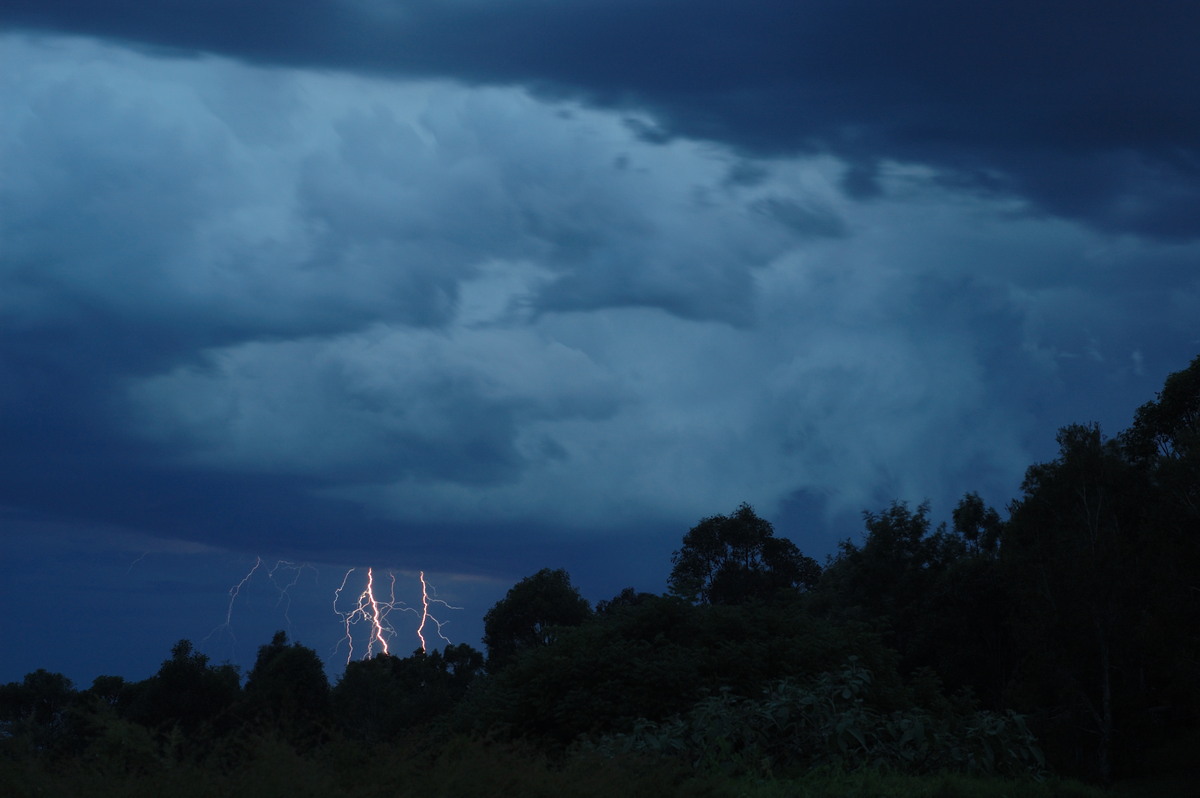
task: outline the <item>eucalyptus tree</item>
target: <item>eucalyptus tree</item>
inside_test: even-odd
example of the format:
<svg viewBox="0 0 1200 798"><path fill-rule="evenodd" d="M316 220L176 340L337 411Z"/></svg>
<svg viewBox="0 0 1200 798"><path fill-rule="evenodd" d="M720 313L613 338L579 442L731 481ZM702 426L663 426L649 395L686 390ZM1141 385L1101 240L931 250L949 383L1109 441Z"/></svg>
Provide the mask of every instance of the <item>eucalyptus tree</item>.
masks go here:
<svg viewBox="0 0 1200 798"><path fill-rule="evenodd" d="M754 512L750 505L743 503L730 515L718 515L704 518L683 537L683 546L672 555L672 570L668 582L671 593L694 603L719 604L736 604L755 599L769 599L784 591L802 591L812 589L820 579L821 569L815 560L805 555L788 539L775 537L773 526Z"/></svg>
<svg viewBox="0 0 1200 798"><path fill-rule="evenodd" d="M492 673L511 663L517 655L526 650L548 645L556 639L559 628L579 625L592 616L590 605L571 582L569 574L563 569L546 568L517 582L485 615L483 641L487 650L488 668Z"/></svg>

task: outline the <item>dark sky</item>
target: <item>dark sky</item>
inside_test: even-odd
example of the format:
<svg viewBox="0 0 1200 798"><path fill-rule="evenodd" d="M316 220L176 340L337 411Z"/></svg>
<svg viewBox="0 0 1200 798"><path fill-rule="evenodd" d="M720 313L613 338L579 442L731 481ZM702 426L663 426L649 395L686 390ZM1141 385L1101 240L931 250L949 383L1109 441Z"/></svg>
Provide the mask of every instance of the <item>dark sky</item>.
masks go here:
<svg viewBox="0 0 1200 798"><path fill-rule="evenodd" d="M342 611L366 576L396 575L396 600L420 606L420 570L456 610L442 609L448 638L478 645L483 613L518 579L543 567L566 567L593 602L629 586L660 592L681 537L698 519L749 503L813 557L859 531L861 510L929 499L939 519L970 489L1001 507L1016 495L1025 467L1052 454L1059 425L1097 420L1112 434L1200 349L1200 5L1182 2L575 0L162 0L6 0L0 12L0 613L0 683L42 666L86 684L103 672L145 678L184 636L215 659L248 665L276 627L320 651L334 674L347 657L333 595L350 568ZM417 615L395 612L393 650L415 649ZM231 606L229 591L262 560Z"/></svg>

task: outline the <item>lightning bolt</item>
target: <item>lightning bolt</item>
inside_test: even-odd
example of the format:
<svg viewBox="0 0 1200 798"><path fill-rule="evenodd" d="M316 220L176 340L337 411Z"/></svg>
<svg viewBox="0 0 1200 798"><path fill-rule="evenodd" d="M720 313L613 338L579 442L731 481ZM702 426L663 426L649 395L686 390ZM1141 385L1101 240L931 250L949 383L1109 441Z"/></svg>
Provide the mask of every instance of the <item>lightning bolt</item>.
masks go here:
<svg viewBox="0 0 1200 798"><path fill-rule="evenodd" d="M432 623L438 638L448 644L452 642L443 631L447 622L436 617L431 610L437 605L452 610L463 609L438 598L436 589L426 581L424 570L418 572L421 594L420 608L410 606L396 598L396 573L389 571L386 592L371 567L366 567L365 585L347 609L343 607L352 576L359 568L349 568L333 594L333 611L340 620L345 633L334 646L333 655L337 654L344 642L347 649L347 664L355 658L354 630L359 623L364 624L368 631L363 659L368 659L377 653L390 654L390 644L397 633L388 616L394 611L414 613L420 616L416 632L422 652L426 651L429 643L426 634ZM318 571L313 565L278 559L268 570L261 556L256 556L254 564L237 583L230 588L225 620L201 640L205 643L222 629L228 634L232 644L237 644L232 629L232 616L236 602L242 591L260 569L266 570L267 576L279 595L276 607L281 607L289 629L292 625L290 614L293 589L297 587L306 570Z"/></svg>
<svg viewBox="0 0 1200 798"><path fill-rule="evenodd" d="M127 570L125 575L128 576L132 572L133 568L150 554L150 551L146 551L141 554L134 560L130 564Z"/></svg>
<svg viewBox="0 0 1200 798"><path fill-rule="evenodd" d="M438 637L448 643L452 642L442 631L446 622L440 620L430 612L431 605L440 605L448 609L458 610L463 608L454 606L436 597L436 590L427 582L423 571L419 572L421 588L421 609L409 606L395 598L396 576L389 571L390 585L387 599L383 599L376 587L373 569L367 568L366 585L348 610L340 608L342 593L346 590L351 574L358 569L351 568L345 573L341 585L334 591L333 612L341 618L345 633L334 649L335 655L344 641L347 647L347 664L354 659L353 627L361 622L367 624L369 631L364 659L373 656L377 647L380 653L389 654L389 640L395 636L396 631L387 618L393 611L408 612L421 615L417 631L422 651L427 651L426 629L430 621L435 625Z"/></svg>
<svg viewBox="0 0 1200 798"><path fill-rule="evenodd" d="M263 563L261 557L256 557L256 562L250 570L237 584L230 588L229 593L229 599L226 618L224 622L213 629L201 642L204 643L216 633L221 630L227 631L232 639L237 640L233 634L231 622L234 605L237 598L241 590Z"/></svg>
<svg viewBox="0 0 1200 798"><path fill-rule="evenodd" d="M446 622L439 620L428 611L431 603L442 605L448 609L457 610L464 609L460 607L455 607L440 599L436 598L436 590L427 584L424 572L420 570L419 575L422 592L422 614L420 624L417 630L417 635L420 641L422 652L427 650L426 640L423 633L428 621L432 621L436 625L437 635L449 645L452 641L441 632Z"/></svg>
<svg viewBox="0 0 1200 798"><path fill-rule="evenodd" d="M354 658L354 647L352 626L361 622L367 623L370 629L365 658L371 658L377 643L382 654L389 654L388 638L396 632L387 621L387 615L398 606L395 597L395 577L391 574L391 591L388 601L382 600L376 595L373 568L367 568L367 577L366 586L358 596L353 608L348 611L339 610L338 606L341 594L345 589L350 576L357 569L351 568L345 574L341 584L334 592L333 610L343 621L345 634L338 646L345 640L348 648L347 664Z"/></svg>
<svg viewBox="0 0 1200 798"><path fill-rule="evenodd" d="M279 599L276 606L283 605L285 620L290 632L292 625L290 616L291 600L290 590L296 586L306 569L311 569L316 574L316 568L306 563L298 564L290 561L278 560L268 573L268 577L279 592ZM275 576L278 571L292 572L291 581L286 584L282 585L276 580Z"/></svg>
<svg viewBox="0 0 1200 798"><path fill-rule="evenodd" d="M386 613L396 606L394 594L395 582L395 575L389 575L391 579L391 599L387 602L381 602L374 594L374 584L373 569L367 568L368 578L367 585L360 599L360 609L363 605L363 598L369 603L370 611L371 635L368 641L367 657L371 657L373 644L377 641L383 654L389 653L385 632L389 634L395 634L394 630L386 622Z"/></svg>

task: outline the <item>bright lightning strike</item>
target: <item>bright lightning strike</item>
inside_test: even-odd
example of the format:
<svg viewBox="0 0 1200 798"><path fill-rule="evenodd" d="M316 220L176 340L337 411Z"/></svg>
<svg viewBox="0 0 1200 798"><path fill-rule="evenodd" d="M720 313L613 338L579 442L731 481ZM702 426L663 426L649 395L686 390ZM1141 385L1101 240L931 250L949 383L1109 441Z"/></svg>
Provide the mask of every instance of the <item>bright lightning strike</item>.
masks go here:
<svg viewBox="0 0 1200 798"><path fill-rule="evenodd" d="M335 591L333 604L334 612L342 618L345 630L344 640L348 647L347 664L353 659L354 648L352 626L360 622L366 622L370 630L365 658L371 658L377 643L382 654L389 654L388 638L396 632L387 621L387 615L398 607L394 595L395 577L391 574L391 595L388 601L379 600L375 592L373 569L368 567L366 585L351 610L343 611L338 609L338 602L350 576L356 569L352 568L346 572L341 584Z"/></svg>
<svg viewBox="0 0 1200 798"><path fill-rule="evenodd" d="M423 633L428 621L432 621L436 626L438 636L449 645L452 641L442 633L442 629L446 622L441 621L429 613L430 603L439 604L448 609L457 610L464 609L460 607L455 607L440 599L436 598L436 591L427 584L424 572L420 571L419 576L422 592L422 615L420 624L417 630L417 635L420 641L422 652L427 650L426 641Z"/></svg>
<svg viewBox="0 0 1200 798"><path fill-rule="evenodd" d="M421 615L416 633L423 651L427 650L426 628L431 622L435 625L438 637L447 643L452 642L442 631L446 622L439 619L430 612L431 605L440 605L448 609L456 610L460 609L436 597L436 591L427 582L423 571L419 572L421 588L421 606L420 610L395 599L396 576L389 572L390 584L387 600L383 598L376 588L373 568L367 568L367 577L365 586L349 610L338 607L354 569L347 570L341 584L334 592L333 612L341 618L345 633L335 649L335 653L344 641L347 645L347 664L354 659L353 626L364 622L369 630L364 658L370 658L377 651L386 654L390 653L388 642L397 632L387 618L393 611L408 612Z"/></svg>
<svg viewBox="0 0 1200 798"><path fill-rule="evenodd" d="M398 634L388 617L395 611L420 615L416 633L422 651L426 651L429 643L426 634L432 624L438 638L448 644L453 643L444 632L445 622L431 612L437 606L450 610L463 610L439 598L436 590L426 579L424 571L418 572L421 593L419 608L396 599L396 576L394 572L387 572L388 585L386 589L381 586L382 578L377 580L373 568L367 567L364 585L353 602L346 606L347 592L353 574L360 569L352 568L346 571L339 585L333 592L333 612L340 618L344 633L333 649L335 656L345 642L347 649L347 664L354 659L356 650L354 633L356 625L363 624L367 630L363 659L368 659L377 653L390 654L390 643ZM225 620L205 636L201 642L206 642L221 630L228 634L233 645L237 642L231 627L234 607L243 590L261 568L279 595L275 607L282 607L289 630L293 624L290 615L293 593L306 570L318 571L311 564L280 560L268 569L262 557L256 557L254 564L237 583L230 588Z"/></svg>

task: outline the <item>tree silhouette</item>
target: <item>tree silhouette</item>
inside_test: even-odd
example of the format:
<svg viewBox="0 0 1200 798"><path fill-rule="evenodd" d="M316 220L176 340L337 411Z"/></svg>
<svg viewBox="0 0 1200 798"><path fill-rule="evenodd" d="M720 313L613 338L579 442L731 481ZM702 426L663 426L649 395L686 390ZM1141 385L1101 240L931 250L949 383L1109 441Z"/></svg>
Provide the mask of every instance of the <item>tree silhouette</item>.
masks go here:
<svg viewBox="0 0 1200 798"><path fill-rule="evenodd" d="M742 503L731 516L719 515L705 518L685 535L682 548L673 554L669 585L672 593L689 601L716 604L735 604L754 599L768 599L784 589L811 589L818 583L821 570L815 560L806 556L788 539L774 537L773 525L758 516L748 504Z"/></svg>
<svg viewBox="0 0 1200 798"><path fill-rule="evenodd" d="M22 681L0 685L0 740L7 738L20 740L31 750L58 750L66 743L69 732L70 710L77 696L70 680L61 674L40 669L26 675Z"/></svg>
<svg viewBox="0 0 1200 798"><path fill-rule="evenodd" d="M406 659L380 653L372 659L350 662L332 693L334 712L347 735L373 743L395 738L407 729L424 724L447 712L464 697L470 684L483 670L484 658L482 653L465 644L447 645L444 652L416 650Z"/></svg>
<svg viewBox="0 0 1200 798"><path fill-rule="evenodd" d="M546 568L520 581L485 615L483 641L487 649L489 670L495 672L508 664L522 651L551 644L556 636L556 628L579 625L591 616L590 604L582 597L565 570Z"/></svg>
<svg viewBox="0 0 1200 798"><path fill-rule="evenodd" d="M313 650L296 643L289 644L285 631L277 631L270 643L259 648L256 662L249 674L245 689L245 700L248 713L254 721L279 731L294 742L311 742L330 715L330 688L319 657Z"/></svg>
<svg viewBox="0 0 1200 798"><path fill-rule="evenodd" d="M130 718L149 727L166 729L177 725L186 734L197 734L203 728L210 729L218 724L223 728L233 723L228 714L240 697L240 679L237 671L232 665L210 666L208 656L195 651L191 641L181 640L172 648L170 659L166 660L155 675L131 688L133 694L129 711Z"/></svg>
<svg viewBox="0 0 1200 798"><path fill-rule="evenodd" d="M1025 677L1046 696L1053 696L1094 738L1094 772L1103 781L1111 780L1119 717L1120 674L1133 674L1145 668L1138 653L1140 635L1146 628L1144 613L1152 598L1153 576L1142 569L1154 559L1156 548L1141 537L1141 515L1147 495L1143 480L1113 442L1104 440L1097 425L1074 425L1063 428L1058 435L1060 454L1054 461L1029 467L1022 488L1024 496L1012 505L1012 516L1001 549L1016 594L1020 638L1029 653Z"/></svg>

